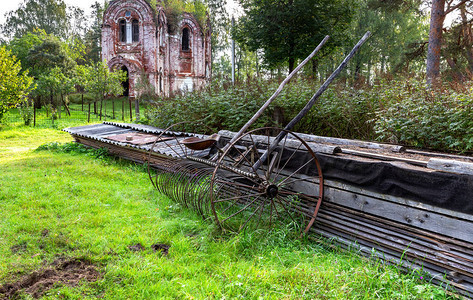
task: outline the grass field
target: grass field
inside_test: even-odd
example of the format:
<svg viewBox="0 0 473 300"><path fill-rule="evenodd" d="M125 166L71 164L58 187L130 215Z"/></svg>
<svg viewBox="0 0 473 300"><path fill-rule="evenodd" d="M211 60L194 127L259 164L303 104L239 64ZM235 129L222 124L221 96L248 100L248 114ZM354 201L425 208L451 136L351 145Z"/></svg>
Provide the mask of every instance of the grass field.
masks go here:
<svg viewBox="0 0 473 300"><path fill-rule="evenodd" d="M72 141L69 135L56 129L2 126L0 133L0 299L6 298L16 284L19 291L12 297L20 299L28 299L34 296L46 299L320 299L436 299L453 298L417 273L403 273L394 267L365 259L327 244L298 239L291 225L270 232L255 232L229 236L220 234L211 222L201 220L197 215L176 205L153 189L146 172L142 167L104 156L102 151L88 151L68 143ZM51 142L59 142L60 146L43 147L51 150L36 150L39 146ZM152 244L157 248L169 246L168 253L152 250ZM49 281L33 280L46 277L52 273L56 274Z"/></svg>
<svg viewBox="0 0 473 300"><path fill-rule="evenodd" d="M84 103L82 106L80 94L74 94L69 96L68 111L63 104L60 106L61 114L59 114L59 105L55 111L55 118L52 117L51 110L48 106L43 105L41 109L36 109L36 127L57 128L63 128L72 124L85 124L89 121L91 123L105 121L123 121L130 122L130 108L132 112L132 121L136 119L134 102L132 102L130 107L130 102L127 97L120 97L103 101L102 116L100 116L100 102L96 102L95 113L94 115L94 101L88 94L84 99ZM24 120L18 108L10 110L5 117L4 123L10 124L18 126L24 124ZM145 111L146 105L140 102L140 109L141 115ZM31 126L34 122L32 107L31 109ZM90 115L88 114L89 106L90 101Z"/></svg>

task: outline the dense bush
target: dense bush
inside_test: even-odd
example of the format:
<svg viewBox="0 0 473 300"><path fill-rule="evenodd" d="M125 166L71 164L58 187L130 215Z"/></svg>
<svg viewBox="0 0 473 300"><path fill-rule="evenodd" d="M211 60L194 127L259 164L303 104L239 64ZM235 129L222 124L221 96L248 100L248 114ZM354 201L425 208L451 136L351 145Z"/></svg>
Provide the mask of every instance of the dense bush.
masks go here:
<svg viewBox="0 0 473 300"><path fill-rule="evenodd" d="M357 89L346 87L342 84L334 85L323 94L309 113L295 126L294 131L319 135L399 143L411 146L443 150L468 151L473 149L473 110L472 87L465 85L460 89L449 87L436 91L427 91L422 80L404 78L399 80L385 80L372 87ZM199 120L208 127L207 132L223 129L237 131L249 120L277 88L278 82L262 82L255 81L233 87L215 86L202 91L161 99L150 105L146 113L149 123L159 127L165 127L185 120L195 122ZM253 127L274 126L284 127L305 105L315 92L320 84L312 81L300 79L289 84L275 101ZM196 130L194 126L187 126L184 130Z"/></svg>
<svg viewBox="0 0 473 300"><path fill-rule="evenodd" d="M377 111L374 119L376 132L379 140L405 144L411 146L444 150L469 151L473 149L473 110L472 87L468 85L463 86L461 90L450 87L435 91L425 89L423 82L411 78L411 80L393 81L378 87L380 100L385 106Z"/></svg>
<svg viewBox="0 0 473 300"><path fill-rule="evenodd" d="M186 120L196 121L200 120L213 131L223 129L238 131L254 114L273 93L278 88L278 83L273 81L254 81L235 86L214 86L202 91L160 99L150 105L145 114L150 124L160 127L165 127ZM312 133L322 135L369 139L374 138L372 125L368 122L377 108L375 98L370 96L367 92L343 89L337 86L323 94L307 116L295 127L294 131ZM316 91L320 84L307 80L299 80L290 83L275 101L257 121L253 128L268 126L275 126L284 127L306 104ZM188 127L184 129L192 129Z"/></svg>

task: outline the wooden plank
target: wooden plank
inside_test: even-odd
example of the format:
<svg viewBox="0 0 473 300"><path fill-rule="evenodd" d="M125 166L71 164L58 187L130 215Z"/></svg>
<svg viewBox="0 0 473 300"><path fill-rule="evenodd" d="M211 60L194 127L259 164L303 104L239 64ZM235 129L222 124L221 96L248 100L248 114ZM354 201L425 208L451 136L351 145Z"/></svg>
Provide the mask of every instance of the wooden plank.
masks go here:
<svg viewBox="0 0 473 300"><path fill-rule="evenodd" d="M328 143L336 145L354 146L356 147L370 149L381 150L385 150L397 153L406 151L405 146L386 144L378 143L359 140L345 139L341 138L327 137L308 134L300 133L296 133L299 137L308 142L324 143Z"/></svg>
<svg viewBox="0 0 473 300"><path fill-rule="evenodd" d="M462 174L473 175L473 163L459 161L457 160L443 159L435 158L431 158L428 162L427 167L435 170L453 173Z"/></svg>
<svg viewBox="0 0 473 300"><path fill-rule="evenodd" d="M405 153L409 153L422 155L430 157L438 157L452 159L464 159L468 160L473 161L473 157L469 156L452 154L436 152L429 151L425 151L413 149L406 149Z"/></svg>
<svg viewBox="0 0 473 300"><path fill-rule="evenodd" d="M324 201L331 202L360 211L385 218L389 220L416 227L469 242L473 242L473 224L464 220L459 220L442 215L409 207L395 203L380 200L360 194L356 194L348 191L329 188L325 189Z"/></svg>
<svg viewBox="0 0 473 300"><path fill-rule="evenodd" d="M437 266L426 263L421 263L418 261L411 261L401 258L398 253L383 249L377 249L378 245L366 242L361 243L353 239L353 237L343 235L338 232L333 232L326 230L312 227L311 231L316 235L319 235L326 239L339 244L343 247L367 257L376 258L389 264L392 264L410 271L417 270L420 272L427 272L431 277L430 281L434 283L450 289L450 291L453 286L459 294L470 296L473 291L473 284L469 283L460 283L462 278L456 280L450 276L445 279L445 272L440 271ZM310 236L312 240L317 238Z"/></svg>
<svg viewBox="0 0 473 300"><path fill-rule="evenodd" d="M473 250L470 243L467 243L447 237L429 232L415 227L412 227L394 222L388 221L382 218L368 215L330 203L326 203L323 205L324 211L332 212L339 218L344 216L352 220L356 220L368 225L370 227L377 228L381 227L389 231L391 235L409 236L417 238L417 243L425 243L423 244L433 243L436 245L433 250L438 249L448 251L453 254L463 256L471 259L473 256Z"/></svg>
<svg viewBox="0 0 473 300"><path fill-rule="evenodd" d="M358 156L370 158L377 159L385 161L395 161L402 162L414 165L425 167L427 166L427 161L425 161L410 159L400 157L392 156L385 155L373 153L354 150L348 149L342 149L342 153Z"/></svg>
<svg viewBox="0 0 473 300"><path fill-rule="evenodd" d="M456 218L466 220L473 222L473 215L467 214L446 209L414 201L408 199L369 191L365 189L357 187L336 181L330 180L324 180L324 186L331 187L338 189L345 190L356 194L360 194L379 199L407 206L414 208L437 213Z"/></svg>
<svg viewBox="0 0 473 300"><path fill-rule="evenodd" d="M325 229L330 228L351 235L359 241L365 240L401 253L406 257L413 259L420 259L424 261L428 261L434 263L447 269L455 270L468 276L473 277L473 262L466 258L459 258L446 255L444 250L435 250L435 247L424 246L417 242L416 238L406 236L403 238L395 237L388 233L386 234L380 232L363 224L355 224L349 220L343 220L335 216L328 216L324 210L319 213L320 217L317 221L320 226Z"/></svg>
<svg viewBox="0 0 473 300"><path fill-rule="evenodd" d="M320 144L314 143L307 143L311 150L315 152L333 155L333 154L340 153L341 151L340 147ZM272 137L260 135L252 135L252 139L249 137L243 137L242 140L251 143L260 143L266 145L273 143L276 137ZM296 139L291 139L290 137L285 140L281 141L286 147L294 149L304 149L301 142ZM232 139L237 133L226 130L222 130L217 133L223 138Z"/></svg>

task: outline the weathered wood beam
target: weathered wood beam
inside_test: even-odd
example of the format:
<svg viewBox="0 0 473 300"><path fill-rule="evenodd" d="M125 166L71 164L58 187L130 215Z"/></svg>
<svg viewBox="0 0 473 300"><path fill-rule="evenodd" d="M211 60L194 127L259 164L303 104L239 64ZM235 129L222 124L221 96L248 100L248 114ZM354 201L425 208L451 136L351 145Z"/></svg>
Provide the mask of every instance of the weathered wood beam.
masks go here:
<svg viewBox="0 0 473 300"><path fill-rule="evenodd" d="M454 160L432 158L428 161L427 166L428 168L441 171L463 174L473 175L473 163L465 162Z"/></svg>
<svg viewBox="0 0 473 300"><path fill-rule="evenodd" d="M327 145L310 142L306 144L316 153L332 154L331 155L338 153L342 153L340 147L336 146ZM251 138L247 137L244 137L243 140L250 143L255 142L253 143L266 144L268 145L274 142L275 137L264 136L260 135L252 135ZM287 138L284 142L285 147L296 149L300 149L302 144L299 140ZM226 130L222 130L217 133L222 137L232 140L238 133Z"/></svg>
<svg viewBox="0 0 473 300"><path fill-rule="evenodd" d="M393 152L400 153L398 152L403 152L407 149L403 146L378 143L364 141L339 138L319 136L315 135L307 134L302 134L298 133L298 136L304 140L309 142L324 143L328 143L332 144L339 145L353 146L363 148L381 150L387 150Z"/></svg>

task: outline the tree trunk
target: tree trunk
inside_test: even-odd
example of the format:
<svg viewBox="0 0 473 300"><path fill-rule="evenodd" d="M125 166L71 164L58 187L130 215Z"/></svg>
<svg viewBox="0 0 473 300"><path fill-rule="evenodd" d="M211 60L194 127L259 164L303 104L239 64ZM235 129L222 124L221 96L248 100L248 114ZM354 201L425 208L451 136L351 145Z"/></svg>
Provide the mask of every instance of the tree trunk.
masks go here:
<svg viewBox="0 0 473 300"><path fill-rule="evenodd" d="M319 76L317 76L318 70L318 61L317 59L313 59L312 62L312 73L313 79L315 79Z"/></svg>
<svg viewBox="0 0 473 300"><path fill-rule="evenodd" d="M473 35L471 27L468 23L467 13L465 4L463 4L460 8L460 12L462 20L462 31L464 42L463 41L465 52L465 56L468 62L468 69L470 73L473 73L473 51L472 47L473 43Z"/></svg>
<svg viewBox="0 0 473 300"><path fill-rule="evenodd" d="M292 57L290 57L288 63L289 70L289 74L292 73L293 69L294 71L295 59Z"/></svg>
<svg viewBox="0 0 473 300"><path fill-rule="evenodd" d="M447 57L447 62L451 69L453 73L453 78L454 76L455 81L459 82L463 82L464 80L463 74L462 74L458 68L455 58L449 57Z"/></svg>
<svg viewBox="0 0 473 300"><path fill-rule="evenodd" d="M440 78L440 60L442 40L442 34L443 26L445 18L445 0L433 0L432 3L431 16L430 23L429 40L427 57L426 66L426 78L427 88L430 88L438 86Z"/></svg>

